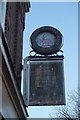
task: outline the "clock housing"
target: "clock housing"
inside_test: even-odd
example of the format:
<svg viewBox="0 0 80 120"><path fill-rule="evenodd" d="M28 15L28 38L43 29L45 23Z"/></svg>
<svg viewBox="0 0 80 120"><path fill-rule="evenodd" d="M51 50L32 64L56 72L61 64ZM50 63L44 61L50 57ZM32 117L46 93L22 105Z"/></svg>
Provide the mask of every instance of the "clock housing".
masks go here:
<svg viewBox="0 0 80 120"><path fill-rule="evenodd" d="M41 27L37 29L31 34L30 39L32 49L37 53L43 55L49 55L57 53L61 48L62 46L62 37L63 37L60 31L55 28L54 28L50 26L45 26Z"/></svg>

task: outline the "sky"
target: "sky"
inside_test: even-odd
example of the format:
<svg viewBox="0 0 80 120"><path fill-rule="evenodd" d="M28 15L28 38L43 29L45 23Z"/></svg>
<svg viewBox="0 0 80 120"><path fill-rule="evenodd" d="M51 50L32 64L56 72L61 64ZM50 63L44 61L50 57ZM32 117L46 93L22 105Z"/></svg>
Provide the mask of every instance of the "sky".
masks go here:
<svg viewBox="0 0 80 120"><path fill-rule="evenodd" d="M40 27L45 26L51 26L56 28L62 33L63 37L63 45L62 49L64 53L63 52L64 58L64 70L65 84L66 102L66 106L68 102L67 98L67 94L68 92L74 90L72 89L77 89L78 85L78 3L76 2L31 2L31 5L30 12L29 12L26 14L25 23L24 37L23 42L23 59L27 56L28 56L30 51L32 50L30 46L30 39L29 41L30 36L34 30ZM27 108L29 115L30 118L50 118L50 115L56 112L57 106L45 106L40 107L34 106ZM56 117L55 114L54 117Z"/></svg>

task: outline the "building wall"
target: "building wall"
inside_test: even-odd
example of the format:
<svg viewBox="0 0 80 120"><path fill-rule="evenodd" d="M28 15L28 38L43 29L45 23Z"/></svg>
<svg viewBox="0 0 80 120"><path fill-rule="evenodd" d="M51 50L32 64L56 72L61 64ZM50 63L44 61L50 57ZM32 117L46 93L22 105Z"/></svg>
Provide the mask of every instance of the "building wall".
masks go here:
<svg viewBox="0 0 80 120"><path fill-rule="evenodd" d="M20 85L21 81L21 71L22 59L22 55L23 37L23 32L25 24L24 25L25 17L25 12L29 12L29 7L30 7L28 2L27 1L24 3L16 3L11 2L7 3L0 3L0 14L1 12L0 21L0 118L3 116L4 119L9 118L22 118L25 120L28 116L28 115L24 102L23 97L21 93L20 88L19 86ZM2 18L3 14L4 16L2 20ZM5 8L4 10L2 9ZM5 24L5 28L4 26ZM4 32L5 30L5 34ZM18 79L18 82L17 81Z"/></svg>
<svg viewBox="0 0 80 120"><path fill-rule="evenodd" d="M0 112L2 112L2 58L1 51L1 47L0 49ZM1 35L0 37L0 42L1 40Z"/></svg>
<svg viewBox="0 0 80 120"><path fill-rule="evenodd" d="M5 84L3 82L2 85L2 89L3 87L2 94L2 113L5 119L6 118L18 118L18 115L15 109L10 97L7 91L6 90ZM5 98L6 98L6 99L5 100Z"/></svg>
<svg viewBox="0 0 80 120"><path fill-rule="evenodd" d="M25 106L21 92L16 79L14 71L12 64L12 63L9 52L8 47L3 33L3 31L1 36L1 32L2 28L0 23L0 112L4 118L25 118L23 119L27 118L28 114Z"/></svg>
<svg viewBox="0 0 80 120"><path fill-rule="evenodd" d="M23 41L23 34L25 23L25 4L27 3L21 2L22 3L18 2L19 3L15 2L9 2L8 4L7 2L6 12L6 16L5 29L5 33L7 40L7 42L8 46L12 61L14 68L14 70L16 74L18 81L18 82L21 87L21 78L22 62L22 57Z"/></svg>

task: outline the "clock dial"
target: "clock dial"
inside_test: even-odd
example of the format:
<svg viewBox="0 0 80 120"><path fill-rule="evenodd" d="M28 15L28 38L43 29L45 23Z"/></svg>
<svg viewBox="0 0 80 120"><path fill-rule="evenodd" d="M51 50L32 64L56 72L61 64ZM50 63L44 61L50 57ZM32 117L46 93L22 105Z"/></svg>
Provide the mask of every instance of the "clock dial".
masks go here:
<svg viewBox="0 0 80 120"><path fill-rule="evenodd" d="M48 48L54 45L55 43L55 39L56 39L54 35L48 32L42 32L44 33L40 33L36 38L36 41L39 46L44 48Z"/></svg>

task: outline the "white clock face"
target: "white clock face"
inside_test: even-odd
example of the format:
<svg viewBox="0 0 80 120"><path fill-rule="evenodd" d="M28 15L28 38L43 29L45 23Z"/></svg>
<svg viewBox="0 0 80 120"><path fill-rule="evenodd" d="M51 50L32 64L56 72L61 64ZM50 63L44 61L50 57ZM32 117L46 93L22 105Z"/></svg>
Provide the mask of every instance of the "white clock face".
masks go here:
<svg viewBox="0 0 80 120"><path fill-rule="evenodd" d="M55 43L55 38L56 40L55 35L52 34L48 32L44 32L40 33L36 38L36 41L38 45L39 46L44 48L48 48L54 45Z"/></svg>

